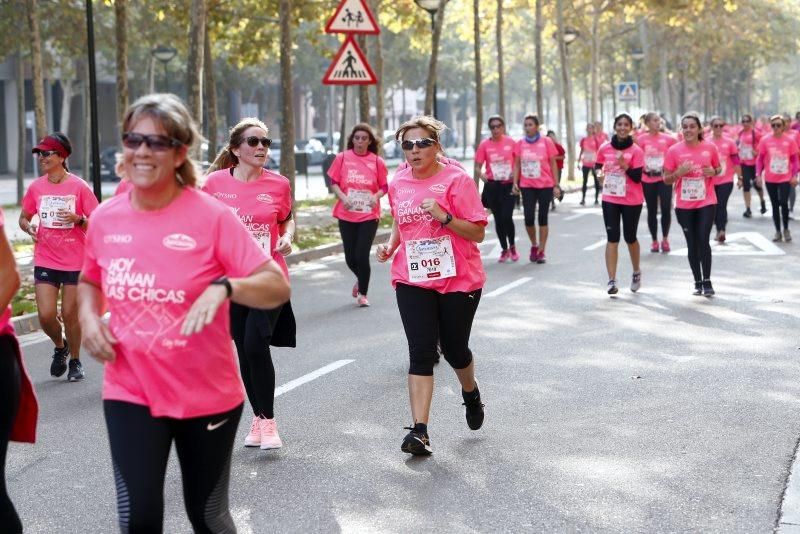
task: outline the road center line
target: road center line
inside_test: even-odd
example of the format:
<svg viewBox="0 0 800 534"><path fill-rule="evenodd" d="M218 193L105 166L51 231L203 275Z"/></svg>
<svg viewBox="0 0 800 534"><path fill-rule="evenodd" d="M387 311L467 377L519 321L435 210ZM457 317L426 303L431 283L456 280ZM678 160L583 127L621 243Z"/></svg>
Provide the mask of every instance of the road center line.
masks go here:
<svg viewBox="0 0 800 534"><path fill-rule="evenodd" d="M526 283L533 279L530 277L523 277L515 281L500 287L482 296L482 298L490 298L498 296L509 291L514 288Z"/></svg>
<svg viewBox="0 0 800 534"><path fill-rule="evenodd" d="M593 244L588 246L583 249L585 251L589 251L597 249L602 247L607 243L607 239L601 239L601 240Z"/></svg>
<svg viewBox="0 0 800 534"><path fill-rule="evenodd" d="M275 398L302 385L334 371L355 361L352 359L347 359L343 360L339 360L284 384L275 389Z"/></svg>

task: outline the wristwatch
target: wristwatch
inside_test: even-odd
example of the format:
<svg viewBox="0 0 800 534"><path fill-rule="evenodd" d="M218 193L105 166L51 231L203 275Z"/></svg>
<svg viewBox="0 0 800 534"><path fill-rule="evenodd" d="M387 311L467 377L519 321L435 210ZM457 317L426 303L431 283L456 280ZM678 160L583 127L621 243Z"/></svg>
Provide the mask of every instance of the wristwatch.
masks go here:
<svg viewBox="0 0 800 534"><path fill-rule="evenodd" d="M227 298L230 298L232 294L232 287L230 282L228 278L223 276L219 278L212 281L210 285L221 285L225 286L227 294Z"/></svg>
<svg viewBox="0 0 800 534"><path fill-rule="evenodd" d="M453 219L452 215L450 213L446 213L446 217L445 221L441 222L441 227L443 227L449 224Z"/></svg>

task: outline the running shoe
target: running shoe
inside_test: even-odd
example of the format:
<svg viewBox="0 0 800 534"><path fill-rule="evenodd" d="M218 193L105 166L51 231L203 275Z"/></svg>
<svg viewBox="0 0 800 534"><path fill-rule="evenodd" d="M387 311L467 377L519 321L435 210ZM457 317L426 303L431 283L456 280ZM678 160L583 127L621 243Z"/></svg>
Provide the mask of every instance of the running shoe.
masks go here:
<svg viewBox="0 0 800 534"><path fill-rule="evenodd" d="M578 203L582 206L586 205L585 204L585 199L583 199Z"/></svg>
<svg viewBox="0 0 800 534"><path fill-rule="evenodd" d="M244 447L260 447L261 443L261 436L260 419L258 416L254 416L252 420L250 428L248 433L244 441Z"/></svg>
<svg viewBox="0 0 800 534"><path fill-rule="evenodd" d="M429 438L426 432L419 431L412 427L406 427L404 428L410 431L403 440L401 447L401 451L407 453L417 456L426 456L432 454L432 451Z"/></svg>
<svg viewBox="0 0 800 534"><path fill-rule="evenodd" d="M779 231L775 233L773 238L772 241L775 242L781 242L783 238L782 234Z"/></svg>
<svg viewBox="0 0 800 534"><path fill-rule="evenodd" d="M743 214L743 217L747 218L751 218L752 217L752 213L750 208L747 208Z"/></svg>
<svg viewBox="0 0 800 534"><path fill-rule="evenodd" d="M717 239L720 244L724 244L726 240L726 235L725 231L721 231L720 233L719 231L718 237Z"/></svg>
<svg viewBox="0 0 800 534"><path fill-rule="evenodd" d="M599 205L599 201L596 199L595 198L594 204L595 206Z"/></svg>
<svg viewBox="0 0 800 534"><path fill-rule="evenodd" d="M713 288L712 284L710 280L704 280L702 283L702 292L703 296L711 296L715 295L715 292Z"/></svg>
<svg viewBox="0 0 800 534"><path fill-rule="evenodd" d="M650 251L652 253L656 253L660 252L659 242L654 240L653 242L652 240Z"/></svg>
<svg viewBox="0 0 800 534"><path fill-rule="evenodd" d="M661 243L661 251L664 253L668 253L672 250L671 249L668 239L664 238Z"/></svg>
<svg viewBox="0 0 800 534"><path fill-rule="evenodd" d="M279 436L276 423L274 417L273 419L259 418L259 424L261 433L260 450L280 449L282 446L282 442Z"/></svg>
<svg viewBox="0 0 800 534"><path fill-rule="evenodd" d="M68 375L68 380L70 382L83 380L85 377L85 373L82 366L80 360L76 359L70 359L68 365L69 370Z"/></svg>
<svg viewBox="0 0 800 534"><path fill-rule="evenodd" d="M788 228L784 230L783 235L784 241L787 242L787 243L792 241L792 237L790 232Z"/></svg>
<svg viewBox="0 0 800 534"><path fill-rule="evenodd" d="M607 291L609 295L616 295L618 292L618 288L616 284L616 280L611 278L608 282L607 287Z"/></svg>
<svg viewBox="0 0 800 534"><path fill-rule="evenodd" d="M767 210L766 206L764 202L762 202L761 205L760 213L763 215L764 214L768 211Z"/></svg>
<svg viewBox="0 0 800 534"><path fill-rule="evenodd" d="M481 401L480 393L476 382L475 389L471 392L467 393L462 390L462 397L464 401L462 404L466 407L466 420L468 425L471 430L477 430L482 426L484 419L484 405Z"/></svg>
<svg viewBox="0 0 800 534"><path fill-rule="evenodd" d="M509 252L510 258L512 262L516 262L519 261L519 254L518 254L515 246L511 246L509 250Z"/></svg>
<svg viewBox="0 0 800 534"><path fill-rule="evenodd" d="M538 246L532 246L530 251L530 255L529 258L530 262L536 262L536 260L538 256Z"/></svg>
<svg viewBox="0 0 800 534"><path fill-rule="evenodd" d="M632 292L636 292L640 289L641 285L641 272L634 272L632 276L632 280L630 288Z"/></svg>
<svg viewBox="0 0 800 534"><path fill-rule="evenodd" d="M67 370L67 359L69 355L69 346L67 340L64 339L64 348L54 348L54 351L50 371L51 376L56 377L62 376Z"/></svg>
<svg viewBox="0 0 800 534"><path fill-rule="evenodd" d="M552 201L551 207L551 211L556 211L556 205L555 201Z"/></svg>
<svg viewBox="0 0 800 534"><path fill-rule="evenodd" d="M505 263L510 259L510 255L508 250L502 250L502 251L498 260L498 263Z"/></svg>
<svg viewBox="0 0 800 534"><path fill-rule="evenodd" d="M371 305L370 304L366 296L367 295L359 295L357 298L357 303L359 307L368 307Z"/></svg>
<svg viewBox="0 0 800 534"><path fill-rule="evenodd" d="M358 282L356 282L352 288L352 290L351 294L353 298L357 298L359 293L358 290L359 290L358 286Z"/></svg>
<svg viewBox="0 0 800 534"><path fill-rule="evenodd" d="M696 281L694 285L694 288L693 295L698 296L702 295L703 291L702 282L698 281Z"/></svg>
<svg viewBox="0 0 800 534"><path fill-rule="evenodd" d="M545 254L543 250L538 250L540 251L537 251L536 263L538 264L542 264L546 263L546 259Z"/></svg>

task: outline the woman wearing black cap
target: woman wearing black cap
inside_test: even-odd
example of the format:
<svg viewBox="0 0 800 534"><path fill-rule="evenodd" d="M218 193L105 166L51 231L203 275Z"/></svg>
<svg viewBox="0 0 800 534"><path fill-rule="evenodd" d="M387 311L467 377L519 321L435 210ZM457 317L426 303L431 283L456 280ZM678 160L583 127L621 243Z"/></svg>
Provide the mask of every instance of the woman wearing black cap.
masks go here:
<svg viewBox="0 0 800 534"><path fill-rule="evenodd" d="M81 341L81 333L77 311L77 285L84 254L85 236L89 215L99 205L87 183L68 171L67 160L72 151L69 139L62 133L54 133L42 139L31 151L38 156L40 169L45 173L30 185L24 197L19 222L20 228L31 236L34 242L34 271L36 300L40 324L55 346L50 372L53 377L61 377L69 368L68 381L76 381L84 378L84 373L79 357ZM61 313L66 331L66 340L62 335L62 328L57 316L58 293L63 285ZM34 215L39 221L33 224ZM67 366L67 355L71 360Z"/></svg>

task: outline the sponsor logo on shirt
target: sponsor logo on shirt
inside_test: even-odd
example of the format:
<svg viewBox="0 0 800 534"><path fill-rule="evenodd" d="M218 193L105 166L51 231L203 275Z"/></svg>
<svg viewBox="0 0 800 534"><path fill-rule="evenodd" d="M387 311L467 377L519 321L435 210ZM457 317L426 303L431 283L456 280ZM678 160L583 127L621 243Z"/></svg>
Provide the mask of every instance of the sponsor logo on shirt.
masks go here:
<svg viewBox="0 0 800 534"><path fill-rule="evenodd" d="M126 234L109 234L105 235L103 241L107 244L127 244L132 242L132 235Z"/></svg>
<svg viewBox="0 0 800 534"><path fill-rule="evenodd" d="M178 251L185 251L195 249L197 245L196 241L191 237L185 234L175 233L176 234L171 234L163 238L162 243L166 248Z"/></svg>
<svg viewBox="0 0 800 534"><path fill-rule="evenodd" d="M414 195L417 191L413 188L398 188L397 190L397 194L400 195Z"/></svg>
<svg viewBox="0 0 800 534"><path fill-rule="evenodd" d="M444 184L433 184L429 189L430 191L434 193L441 194L445 192L447 188L448 187Z"/></svg>
<svg viewBox="0 0 800 534"><path fill-rule="evenodd" d="M231 199L235 199L239 196L235 193L215 192L213 195L218 198Z"/></svg>
<svg viewBox="0 0 800 534"><path fill-rule="evenodd" d="M271 203L273 202L273 196L272 198L270 194L263 193L256 196L256 200L260 202Z"/></svg>

